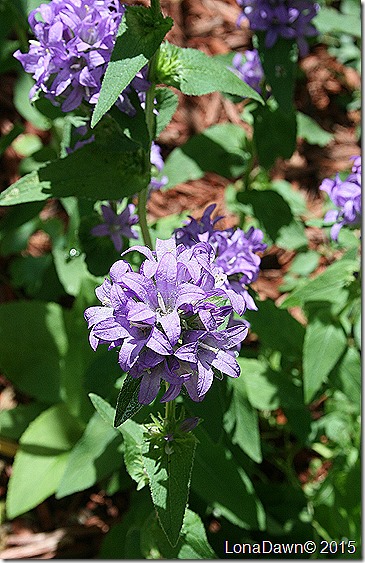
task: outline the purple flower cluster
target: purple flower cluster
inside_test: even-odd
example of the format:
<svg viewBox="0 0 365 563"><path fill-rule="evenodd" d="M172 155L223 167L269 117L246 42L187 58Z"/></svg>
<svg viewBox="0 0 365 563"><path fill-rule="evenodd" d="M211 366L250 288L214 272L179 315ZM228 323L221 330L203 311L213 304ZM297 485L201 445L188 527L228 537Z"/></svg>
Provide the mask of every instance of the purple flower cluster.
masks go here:
<svg viewBox="0 0 365 563"><path fill-rule="evenodd" d="M228 67L242 80L259 93L261 92L261 83L264 77L264 74L258 52L255 48L254 50L246 50L244 54L238 53L233 57L232 63L232 67Z"/></svg>
<svg viewBox="0 0 365 563"><path fill-rule="evenodd" d="M255 281L258 277L261 259L256 252L263 252L267 246L263 241L263 231L252 227L246 232L239 228L222 230L215 229L215 225L223 217L217 217L212 221L211 214L216 207L213 203L205 211L200 221L190 218L190 222L185 226L176 230L175 235L178 243L183 243L185 247L190 247L199 242L208 242L214 250L214 270L216 279L220 279L221 288L224 289L236 312L241 315L246 309L257 310L253 299L246 289L246 285Z"/></svg>
<svg viewBox="0 0 365 563"><path fill-rule="evenodd" d="M123 245L123 237L130 239L131 238L137 239L138 237L137 233L132 228L138 221L138 216L134 214L135 206L132 204L127 205L125 209L119 214L112 208L112 204L101 206L102 214L104 222L91 228L91 234L98 237L107 236L111 239L117 252L121 252Z"/></svg>
<svg viewBox="0 0 365 563"><path fill-rule="evenodd" d="M40 90L55 106L62 102L61 108L65 113L76 109L84 101L95 104L99 96L102 78L105 73L115 43L117 31L125 9L118 0L53 0L48 4L42 4L29 14L29 24L36 38L30 42L29 53L23 54L18 50L14 55L22 64L27 73L31 73L36 82L30 93L31 98ZM138 92L144 92L150 87L143 72L138 74L129 87L121 95L117 105L128 114L133 115L135 111L127 96L131 86Z"/></svg>
<svg viewBox="0 0 365 563"><path fill-rule="evenodd" d="M323 221L330 223L335 222L331 229L331 238L337 242L339 232L344 225L355 227L360 225L361 221L361 156L353 157L352 173L342 182L338 174L333 180L325 178L319 188L326 192L337 209L334 209L327 212Z"/></svg>
<svg viewBox="0 0 365 563"><path fill-rule="evenodd" d="M308 53L308 47L305 37L313 36L317 34L317 30L311 22L319 10L319 5L311 0L237 0L237 2L242 8L243 12L239 19L239 23L244 18L249 19L251 31L262 31L266 32L265 43L266 48L270 48L275 44L279 37L287 39L296 39L300 53L302 56Z"/></svg>
<svg viewBox="0 0 365 563"><path fill-rule="evenodd" d="M237 348L247 335L247 323L232 320L233 305L225 291L217 283L214 266L214 253L210 243L200 242L189 248L181 244L177 245L174 237L168 240L157 239L155 252L144 246L133 247L126 252L137 250L146 257L138 272L134 272L127 261L119 260L111 268L109 276L95 292L103 306L90 307L84 313L90 329L90 343L93 349L104 343L109 344L109 350L119 346L119 366L135 378L141 378L139 397L140 403L147 404L154 400L160 389L161 380L167 382L168 388L162 398L162 402L173 400L184 387L193 401L201 401L212 384L214 375L222 373L232 377L239 377L240 370L236 360Z"/></svg>

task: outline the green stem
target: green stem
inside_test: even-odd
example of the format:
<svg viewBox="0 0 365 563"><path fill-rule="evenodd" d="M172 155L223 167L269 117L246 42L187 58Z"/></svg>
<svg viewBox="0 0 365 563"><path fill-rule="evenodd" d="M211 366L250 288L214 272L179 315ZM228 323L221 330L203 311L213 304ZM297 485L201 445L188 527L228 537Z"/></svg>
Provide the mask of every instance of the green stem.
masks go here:
<svg viewBox="0 0 365 563"><path fill-rule="evenodd" d="M145 112L146 123L149 135L149 142L146 153L146 169L150 171L151 167L150 156L152 143L156 134L154 112L154 104L156 83L155 76L155 71L157 63L159 50L158 49L151 59L148 64L148 75L147 77L151 85L149 89L146 93ZM138 210L139 222L142 234L145 245L152 249L152 242L147 223L147 212L148 186L140 192L138 198ZM160 0L151 0L151 9L156 15L160 13ZM149 172L149 182L151 176Z"/></svg>
<svg viewBox="0 0 365 563"><path fill-rule="evenodd" d="M152 242L149 231L147 221L147 205L148 191L148 187L139 192L138 199L138 210L139 224L141 229L143 240L146 246L152 249Z"/></svg>
<svg viewBox="0 0 365 563"><path fill-rule="evenodd" d="M173 400L165 403L165 412L164 427L167 432L171 432L174 430L176 417L175 419L176 404L175 400ZM166 381L166 389L167 391L169 385Z"/></svg>

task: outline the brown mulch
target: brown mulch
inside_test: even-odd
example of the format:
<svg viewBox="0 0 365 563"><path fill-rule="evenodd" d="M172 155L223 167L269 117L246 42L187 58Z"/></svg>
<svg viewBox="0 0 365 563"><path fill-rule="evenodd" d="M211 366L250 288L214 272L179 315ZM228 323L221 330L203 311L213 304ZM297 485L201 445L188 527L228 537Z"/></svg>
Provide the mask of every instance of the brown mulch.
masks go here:
<svg viewBox="0 0 365 563"><path fill-rule="evenodd" d="M301 141L290 161L277 161L272 173L273 178L285 178L307 195L310 209L320 217L322 210L322 198L318 194L318 187L322 179L348 167L349 157L360 153L355 130L360 122L360 111L347 112L338 105L338 96L350 93L360 87L360 77L353 69L347 68L330 56L324 45L318 45L300 64L305 77L297 86L296 103L299 110L311 116L326 130L334 134L334 140L324 149ZM128 495L119 493L110 497L104 491L96 487L62 500L52 497L26 515L7 523L0 528L0 556L4 559L95 558L104 535L114 523L121 519L128 506ZM243 51L251 46L251 35L246 25L237 28L236 23L240 10L235 0L161 0L164 13L173 17L175 25L168 35L168 40L180 46L197 48L210 55L223 54L232 50ZM242 126L250 133L239 117L242 105L238 106L216 93L200 97L188 97L178 92L180 103L172 122L159 138L165 156L174 148L181 145L191 136L216 123L229 122ZM182 184L169 191L153 193L149 205L150 218L154 219L188 210L197 218L201 216L208 203L217 202L216 215L226 215L219 227L224 228L235 224L238 220L225 208L224 195L228 181L210 172L202 179ZM295 253L272 247L265 255L265 267L255 285L261 297L277 300L281 294L279 287ZM11 101L15 75L1 75L0 88L0 136L7 133L18 116ZM21 156L10 146L0 160L0 191L18 179ZM23 400L6 380L0 375L0 408L10 408ZM4 500L8 481L12 468L12 457L0 451L0 503ZM33 257L49 250L50 239L41 230L31 237L27 250ZM295 462L299 482L305 483L308 479L307 465L314 455L310 450L297 455ZM17 298L13 289L0 278L0 303ZM313 249L323 242L319 230L311 227L306 231ZM38 131L29 123L25 123L25 131L38 134L43 138L46 133ZM313 479L323 479L329 467L324 464ZM45 212L60 213L56 203L47 203ZM300 322L305 322L300 310L291 312ZM6 260L0 256L0 271L7 266ZM284 418L278 412L278 423L285 424ZM6 208L0 208L0 219L6 212Z"/></svg>

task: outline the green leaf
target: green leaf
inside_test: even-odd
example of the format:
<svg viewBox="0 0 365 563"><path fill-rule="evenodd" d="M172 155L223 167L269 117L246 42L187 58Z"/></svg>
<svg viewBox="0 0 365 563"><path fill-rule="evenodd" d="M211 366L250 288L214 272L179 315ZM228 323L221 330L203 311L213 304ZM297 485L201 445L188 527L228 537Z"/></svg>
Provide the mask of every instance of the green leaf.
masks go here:
<svg viewBox="0 0 365 563"><path fill-rule="evenodd" d="M70 450L79 438L82 432L79 423L69 413L65 404L58 404L45 411L32 422L20 439L20 448L15 457L12 474L10 478L6 508L8 518L12 519L35 507L56 491L68 461ZM36 486L31 486L30 475L36 476Z"/></svg>
<svg viewBox="0 0 365 563"><path fill-rule="evenodd" d="M115 412L112 406L105 400L101 397L94 393L89 393L89 397L93 405L102 419L106 422L113 428L113 421Z"/></svg>
<svg viewBox="0 0 365 563"><path fill-rule="evenodd" d="M266 32L257 32L259 54L265 77L280 108L283 112L292 111L293 97L297 66L297 48L296 43L290 40L279 37L273 46L269 48L265 47Z"/></svg>
<svg viewBox="0 0 365 563"><path fill-rule="evenodd" d="M5 373L14 384L18 388L29 395L47 403L57 402L60 397L60 360L66 350L67 344L61 307L53 303L16 301L0 305L0 364Z"/></svg>
<svg viewBox="0 0 365 563"><path fill-rule="evenodd" d="M278 394L278 384L268 378L266 374L268 367L265 362L254 359L250 359L239 357L237 360L240 366L241 372L240 378L244 383L249 401L252 406L260 410L276 410L280 405Z"/></svg>
<svg viewBox="0 0 365 563"><path fill-rule="evenodd" d="M214 559L217 557L208 542L204 526L199 516L187 508L185 515L180 538L175 548L171 546L163 533L155 515L151 515L141 527L141 547L143 554L146 559L184 559L188 560L203 559Z"/></svg>
<svg viewBox="0 0 365 563"><path fill-rule="evenodd" d="M341 325L333 320L324 309L320 309L307 326L304 342L303 351L303 372L304 398L306 403L310 402L340 358L347 347L347 339Z"/></svg>
<svg viewBox="0 0 365 563"><path fill-rule="evenodd" d="M338 377L341 383L343 391L350 401L355 404L358 410L360 410L361 396L361 357L359 351L353 347L349 347L339 365L337 377Z"/></svg>
<svg viewBox="0 0 365 563"><path fill-rule="evenodd" d="M88 423L82 436L70 453L67 465L56 493L56 498L60 498L88 488L92 486L96 483L110 474L122 464L122 455L118 451L118 446L122 443L122 438L117 431L101 418L99 414L95 412Z"/></svg>
<svg viewBox="0 0 365 563"><path fill-rule="evenodd" d="M143 524L150 515L153 508L150 494L147 488L137 492L133 490L130 493L130 501L128 510L124 519L120 522L112 526L110 530L105 536L102 543L100 553L97 555L102 559L143 559L143 555L140 548L142 528Z"/></svg>
<svg viewBox="0 0 365 563"><path fill-rule="evenodd" d="M257 151L260 165L267 169L273 165L278 157L285 159L289 159L292 155L296 147L297 128L296 115L293 106L284 110L280 107L275 107L268 105L264 106L259 106L253 111L254 121L254 133L253 138Z"/></svg>
<svg viewBox="0 0 365 563"><path fill-rule="evenodd" d="M263 529L265 522L262 505L255 495L254 489L248 477L241 467L236 466L232 459L227 459L225 447L213 443L206 432L199 427L194 431L199 441L196 454L191 486L195 493L201 497L213 507L217 508L225 518L235 525L247 529Z"/></svg>
<svg viewBox="0 0 365 563"><path fill-rule="evenodd" d="M89 367L100 353L99 350L95 353L88 344L88 330L83 313L87 307L95 303L94 299L95 281L89 280L81 285L79 294L76 298L71 309L64 310L64 319L68 342L67 354L65 355L61 370L61 379L63 396L63 400L66 402L71 413L78 418L87 422L94 411L87 397L85 388L87 371ZM103 377L102 372L99 377Z"/></svg>
<svg viewBox="0 0 365 563"><path fill-rule="evenodd" d="M21 404L11 409L5 409L0 411L0 436L13 440L18 440L29 425L40 413L48 407L48 405L36 402L25 405Z"/></svg>
<svg viewBox="0 0 365 563"><path fill-rule="evenodd" d="M294 217L300 217L307 213L306 199L302 192L295 190L294 189L291 183L284 180L273 180L270 185L271 189L275 191L282 196L288 204Z"/></svg>
<svg viewBox="0 0 365 563"><path fill-rule="evenodd" d="M95 132L95 141L81 148L64 158L44 164L37 170L25 176L12 185L0 194L0 205L10 205L34 201L41 201L51 197L64 197L71 196L84 197L92 200L117 199L134 194L148 185L148 174L145 168L146 159L144 151L135 143L122 134L114 120L110 118L105 120Z"/></svg>
<svg viewBox="0 0 365 563"><path fill-rule="evenodd" d="M308 240L305 233L305 229L303 223L294 219L289 225L285 225L280 229L279 236L276 238L275 243L278 246L285 249L292 250L303 248L307 248L308 244Z"/></svg>
<svg viewBox="0 0 365 563"><path fill-rule="evenodd" d="M292 263L290 268L290 272L302 276L306 276L312 273L317 267L320 259L320 255L317 251L309 250L308 252L304 252L296 255Z"/></svg>
<svg viewBox="0 0 365 563"><path fill-rule="evenodd" d="M170 544L175 547L178 542L188 499L192 468L197 441L194 435L188 434L184 437L175 439L171 444L173 450L172 453L166 453L164 444L155 447L151 442L146 440L142 451L144 466L148 475L151 494L159 522Z"/></svg>
<svg viewBox="0 0 365 563"><path fill-rule="evenodd" d="M311 280L304 286L297 289L288 297L283 302L280 307L285 308L301 305L304 303L314 301L327 301L336 303L339 299L342 288L346 287L354 278L354 272L358 271L359 266L355 260L345 259L344 258L335 262L326 269L322 274Z"/></svg>
<svg viewBox="0 0 365 563"><path fill-rule="evenodd" d="M174 149L166 160L162 174L168 177L168 182L165 189L171 188L180 183L200 178L207 172L214 172L226 178L236 178L242 175L245 171L250 158L250 154L246 147L247 139L245 131L237 125L227 123L212 126L200 134L192 137L182 146Z"/></svg>
<svg viewBox="0 0 365 563"><path fill-rule="evenodd" d="M128 96L130 101L135 109L135 114L131 117L121 110L114 104L109 111L109 115L114 119L119 126L121 130L127 137L140 145L145 151L149 150L150 139L146 121L146 116L145 109L142 107L137 93L132 89Z"/></svg>
<svg viewBox="0 0 365 563"><path fill-rule="evenodd" d="M297 112L297 134L298 138L302 138L308 142L309 144L316 145L323 147L327 145L334 138L333 134L329 133L320 127L315 120L305 114L301 112Z"/></svg>
<svg viewBox="0 0 365 563"><path fill-rule="evenodd" d="M52 124L51 120L46 117L32 105L29 99L29 93L34 84L34 81L28 73L22 71L15 85L14 92L14 103L15 107L19 113L25 120L30 122L39 129L43 130L47 130L51 128Z"/></svg>
<svg viewBox="0 0 365 563"><path fill-rule="evenodd" d="M140 410L143 406L138 400L139 390L141 381L138 379L132 378L128 373L118 394L114 423L114 427L118 427Z"/></svg>
<svg viewBox="0 0 365 563"><path fill-rule="evenodd" d="M115 46L103 80L99 98L92 117L91 127L94 127L101 118L113 105L122 91L128 86L138 72L145 66L155 53L165 36L174 23L170 17L164 18L161 13L156 14L149 8L138 6L128 6L122 19L117 35Z"/></svg>
<svg viewBox="0 0 365 563"><path fill-rule="evenodd" d="M201 178L204 176L204 172L195 160L189 156L179 147L177 147L170 153L165 162L165 165L163 171L163 175L167 176L168 182L163 189L168 189L184 182Z"/></svg>
<svg viewBox="0 0 365 563"><path fill-rule="evenodd" d="M228 409L225 414L224 421L225 431L231 435L231 440L233 444L237 444L251 459L258 463L262 463L262 456L257 411L253 408L248 400L245 382L241 377L233 381L229 378L228 384L231 389L232 395L231 402Z"/></svg>
<svg viewBox="0 0 365 563"><path fill-rule="evenodd" d="M344 33L360 38L361 38L361 19L360 10L358 11L358 15L352 14L343 14L335 8L325 6L320 9L318 15L313 19L313 23L320 32L320 33L325 34L336 32L343 34Z"/></svg>
<svg viewBox="0 0 365 563"><path fill-rule="evenodd" d="M59 246L52 249L52 253L56 270L59 278L66 292L67 293L76 297L79 293L83 280L90 276L85 263L85 255L79 253L78 255L73 256L65 249Z"/></svg>
<svg viewBox="0 0 365 563"><path fill-rule="evenodd" d="M144 460L142 454L142 449L144 441L144 427L131 420L128 420L116 430L122 434L124 443L123 454L126 468L130 476L137 484L137 490L142 489L148 482L148 476L144 464ZM97 411L104 421L112 427L116 431L113 426L114 414L115 412L109 403L94 393L90 393L89 397Z"/></svg>
<svg viewBox="0 0 365 563"><path fill-rule="evenodd" d="M161 45L159 56L157 72L157 81L177 88L187 95L199 96L217 91L231 94L235 94L242 97L248 97L262 102L262 97L225 66L225 64L213 57L210 57L201 51L195 49L178 47L167 42Z"/></svg>
<svg viewBox="0 0 365 563"><path fill-rule="evenodd" d="M157 101L157 105L158 115L156 115L156 139L170 122L177 108L178 104L178 96L168 88L157 88L155 93L155 97Z"/></svg>
<svg viewBox="0 0 365 563"><path fill-rule="evenodd" d="M142 454L142 449L144 441L144 427L131 420L127 420L122 426L118 428L119 432L123 435L124 445L124 461L128 472L130 476L137 484L137 490L141 490L149 481L149 479L144 466L144 460Z"/></svg>

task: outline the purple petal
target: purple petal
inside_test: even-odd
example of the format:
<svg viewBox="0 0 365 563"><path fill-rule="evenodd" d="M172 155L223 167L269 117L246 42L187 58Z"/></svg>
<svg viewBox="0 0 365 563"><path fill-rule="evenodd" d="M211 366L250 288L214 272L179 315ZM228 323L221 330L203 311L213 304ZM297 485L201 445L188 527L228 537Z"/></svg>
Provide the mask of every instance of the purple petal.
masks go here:
<svg viewBox="0 0 365 563"><path fill-rule="evenodd" d="M170 342L171 346L174 346L178 341L180 337L181 333L180 319L179 315L176 310L164 315L159 316L159 321L161 324L167 337Z"/></svg>
<svg viewBox="0 0 365 563"><path fill-rule="evenodd" d="M160 387L160 378L159 374L154 371L144 374L141 381L138 400L142 404L148 404L152 402L156 397L159 391Z"/></svg>
<svg viewBox="0 0 365 563"><path fill-rule="evenodd" d="M164 334L156 328L153 328L149 339L146 344L149 348L162 355L168 355L173 354L173 350L168 340Z"/></svg>

